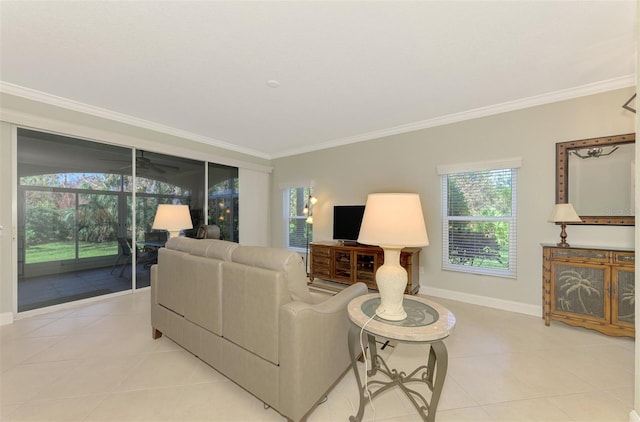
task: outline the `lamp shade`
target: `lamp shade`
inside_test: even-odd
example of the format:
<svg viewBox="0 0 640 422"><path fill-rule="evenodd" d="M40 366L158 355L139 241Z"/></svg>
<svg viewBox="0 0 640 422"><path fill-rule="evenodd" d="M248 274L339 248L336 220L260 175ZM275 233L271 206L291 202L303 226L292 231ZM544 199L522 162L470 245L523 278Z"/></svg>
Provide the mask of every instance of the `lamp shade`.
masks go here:
<svg viewBox="0 0 640 422"><path fill-rule="evenodd" d="M358 239L359 243L382 246L395 247L416 247L427 246L429 242L427 234L419 195L414 193L373 193L368 196Z"/></svg>
<svg viewBox="0 0 640 422"><path fill-rule="evenodd" d="M157 209L154 221L152 227L154 229L160 229L169 231L171 237L173 237L183 229L192 229L193 227L191 218L188 206L186 205L160 204Z"/></svg>
<svg viewBox="0 0 640 422"><path fill-rule="evenodd" d="M572 204L568 203L563 204L556 204L553 209L548 219L548 222L554 222L558 223L567 222L580 222L582 221L575 210Z"/></svg>

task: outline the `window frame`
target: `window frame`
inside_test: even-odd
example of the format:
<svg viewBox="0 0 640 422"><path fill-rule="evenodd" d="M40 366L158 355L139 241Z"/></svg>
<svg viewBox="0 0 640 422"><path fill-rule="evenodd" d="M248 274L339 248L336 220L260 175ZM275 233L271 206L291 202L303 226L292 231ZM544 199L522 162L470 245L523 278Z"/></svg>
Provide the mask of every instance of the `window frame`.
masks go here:
<svg viewBox="0 0 640 422"><path fill-rule="evenodd" d="M307 238L306 247L291 246L291 239L289 230L289 226L292 220L298 220L307 221L308 215L303 214L294 216L290 215L292 191L302 190L304 201L308 201L308 199L313 193L313 188L310 186L299 186L295 187L285 188L283 192L283 208L284 226L285 248L302 253L306 253L308 249L308 245L313 241L313 234L312 223L306 223L305 229ZM308 208L312 206L312 205L305 202Z"/></svg>
<svg viewBox="0 0 640 422"><path fill-rule="evenodd" d="M517 278L517 229L518 175L521 164L521 158L510 159L488 162L459 164L438 166L438 173L441 179L441 207L442 229L442 270L468 273L506 278ZM494 171L510 171L511 185L511 215L497 216L485 216L477 215L449 216L449 193L448 188L449 176L467 173L486 173ZM451 221L488 222L505 222L509 224L508 243L508 264L507 269L481 267L481 266L452 263L449 256L450 249L449 226Z"/></svg>

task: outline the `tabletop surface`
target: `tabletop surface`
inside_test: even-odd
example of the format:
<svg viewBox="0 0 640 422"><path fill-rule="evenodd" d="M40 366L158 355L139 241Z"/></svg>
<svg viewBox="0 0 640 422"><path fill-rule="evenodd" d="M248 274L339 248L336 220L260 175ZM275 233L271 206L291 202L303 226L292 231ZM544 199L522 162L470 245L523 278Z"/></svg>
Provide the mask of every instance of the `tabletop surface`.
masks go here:
<svg viewBox="0 0 640 422"><path fill-rule="evenodd" d="M164 246L166 242L162 241L149 241L142 240L135 242L139 245L144 246L148 246L157 247L159 248Z"/></svg>
<svg viewBox="0 0 640 422"><path fill-rule="evenodd" d="M359 327L366 325L365 330L370 333L390 339L404 341L423 342L436 341L446 338L455 325L455 316L447 308L424 297L412 295L404 295L403 306L408 317L403 320L397 321L386 320L374 315L380 301L380 293L374 293L354 298L348 305L348 312L350 320Z"/></svg>

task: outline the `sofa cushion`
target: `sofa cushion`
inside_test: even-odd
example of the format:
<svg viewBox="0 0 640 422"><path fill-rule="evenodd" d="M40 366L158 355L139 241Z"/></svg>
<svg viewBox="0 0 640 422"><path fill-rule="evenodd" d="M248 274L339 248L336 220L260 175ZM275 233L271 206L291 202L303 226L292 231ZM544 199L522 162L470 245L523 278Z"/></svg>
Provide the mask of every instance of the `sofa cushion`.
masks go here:
<svg viewBox="0 0 640 422"><path fill-rule="evenodd" d="M168 240L165 245L165 248L177 250L194 255L218 259L227 261L231 260L231 254L239 245L236 243L222 240L210 239L198 239L183 237L175 237Z"/></svg>
<svg viewBox="0 0 640 422"><path fill-rule="evenodd" d="M204 242L209 244L209 245L206 251L206 257L220 259L226 261L230 261L232 258L232 253L239 245L239 244L232 242L222 240L208 239L204 239L199 242Z"/></svg>
<svg viewBox="0 0 640 422"><path fill-rule="evenodd" d="M188 272L184 274L181 282L182 288L186 290L184 316L189 320L215 334L222 336L222 265L224 261L201 256L183 254L183 268L188 268Z"/></svg>
<svg viewBox="0 0 640 422"><path fill-rule="evenodd" d="M232 261L238 263L265 269L282 272L286 280L291 300L297 300L312 304L312 298L307 285L306 269L302 258L298 253L284 249L253 246L240 246L232 251Z"/></svg>
<svg viewBox="0 0 640 422"><path fill-rule="evenodd" d="M183 316L185 312L185 302L186 290L183 280L186 274L190 274L190 269L184 265L184 258L185 254L183 252L167 248L160 248L158 252L158 263L159 269L157 272L157 299L160 304L178 314Z"/></svg>
<svg viewBox="0 0 640 422"><path fill-rule="evenodd" d="M282 272L261 268L233 262L222 262L223 318L223 337L273 363L278 364L279 315L280 307L291 301L286 281Z"/></svg>
<svg viewBox="0 0 640 422"><path fill-rule="evenodd" d="M165 249L171 249L180 251L185 252L189 252L193 246L189 241L189 238L181 237L173 237L168 239L165 245Z"/></svg>

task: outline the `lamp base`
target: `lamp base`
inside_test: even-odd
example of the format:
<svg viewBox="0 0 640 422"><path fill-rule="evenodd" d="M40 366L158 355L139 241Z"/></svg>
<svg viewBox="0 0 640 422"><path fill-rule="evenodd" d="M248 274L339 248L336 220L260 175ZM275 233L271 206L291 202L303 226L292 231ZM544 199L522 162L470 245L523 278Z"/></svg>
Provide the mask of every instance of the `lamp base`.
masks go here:
<svg viewBox="0 0 640 422"><path fill-rule="evenodd" d="M376 315L387 320L397 321L405 319L407 315L403 308L403 300L407 282L407 272L400 264L400 255L402 248L389 247L381 246L384 252L384 264L378 268L375 276L377 285L380 292L381 302L376 311Z"/></svg>
<svg viewBox="0 0 640 422"><path fill-rule="evenodd" d="M407 315L403 308L402 309L402 304L400 311L402 312L396 313L390 312L385 309L384 309L381 304L377 309L376 311L376 315L381 318L386 320L395 321L400 321L406 319Z"/></svg>
<svg viewBox="0 0 640 422"><path fill-rule="evenodd" d="M566 242L567 235L566 230L566 225L565 223L561 223L561 242L557 243L557 246L560 247L568 247L571 245L570 244Z"/></svg>

